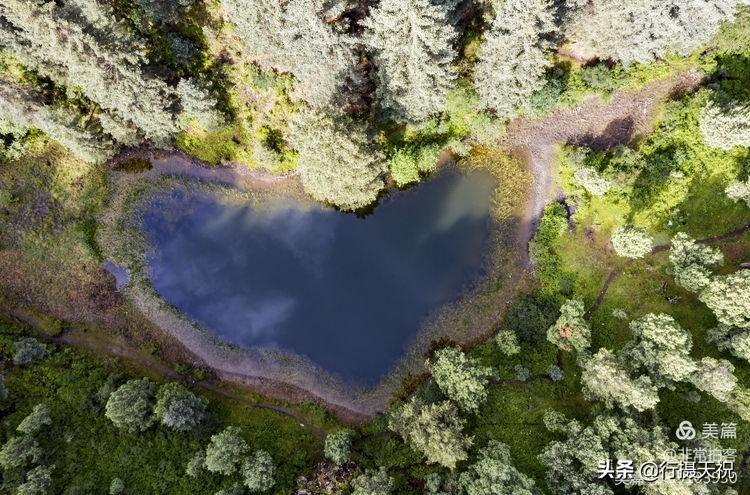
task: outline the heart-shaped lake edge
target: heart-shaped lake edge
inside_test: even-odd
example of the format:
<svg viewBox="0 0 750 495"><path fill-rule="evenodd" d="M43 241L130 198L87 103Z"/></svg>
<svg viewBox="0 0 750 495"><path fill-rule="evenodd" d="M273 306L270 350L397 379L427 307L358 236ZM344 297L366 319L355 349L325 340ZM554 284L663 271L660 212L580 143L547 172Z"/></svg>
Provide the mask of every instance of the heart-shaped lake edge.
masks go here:
<svg viewBox="0 0 750 495"><path fill-rule="evenodd" d="M153 289L148 276L147 259L150 247L142 230L143 214L157 193L180 188L186 193L195 192L220 194L224 200L260 207L276 198L292 198L302 204L315 205L303 192L296 176L279 177L236 167L209 168L176 154L152 159L153 169L137 173L114 173L113 196L110 208L104 218L99 240L106 256L129 271L131 280L121 290L145 315L164 329L223 379L259 384L288 384L328 403L367 414L382 410L403 385L407 376L424 373L424 356L434 340L470 344L479 341L495 330L498 320L526 264L525 245L518 242L525 219L514 211L514 205L522 205L528 181L522 170L512 171L517 175L499 174L484 162L493 158L484 157L471 165L493 173L499 184L494 193L490 213L489 239L483 262L484 276L461 298L436 310L418 332L391 372L376 386L367 388L355 386L298 354L272 349L240 348L227 343L169 304ZM466 168L446 167L439 174Z"/></svg>

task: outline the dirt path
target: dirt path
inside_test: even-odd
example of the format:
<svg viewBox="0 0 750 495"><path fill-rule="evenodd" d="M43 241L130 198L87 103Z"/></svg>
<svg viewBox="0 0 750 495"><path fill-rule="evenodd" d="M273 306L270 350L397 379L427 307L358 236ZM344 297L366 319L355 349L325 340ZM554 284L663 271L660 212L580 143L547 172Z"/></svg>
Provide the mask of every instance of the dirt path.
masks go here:
<svg viewBox="0 0 750 495"><path fill-rule="evenodd" d="M556 155L555 147L559 144L566 143L585 145L595 149L607 149L619 144L626 144L650 132L660 104L668 98L694 90L704 81L704 77L699 71L690 69L671 78L653 82L637 91L622 90L617 92L605 103L598 95L589 97L574 108L561 108L544 117L536 119L518 118L510 123L505 143L514 153L525 160L535 179L519 237L519 243L526 245L532 237L544 208L551 198L553 183L552 171Z"/></svg>

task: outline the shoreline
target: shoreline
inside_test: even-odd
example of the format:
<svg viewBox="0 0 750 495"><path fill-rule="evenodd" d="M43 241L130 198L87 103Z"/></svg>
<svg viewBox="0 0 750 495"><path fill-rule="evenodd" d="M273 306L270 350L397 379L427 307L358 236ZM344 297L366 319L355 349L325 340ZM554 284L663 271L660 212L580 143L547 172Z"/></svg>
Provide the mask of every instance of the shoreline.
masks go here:
<svg viewBox="0 0 750 495"><path fill-rule="evenodd" d="M312 201L305 196L296 177L288 175L270 180L260 180L253 174L237 173L237 167L208 168L196 160L183 160L180 154L151 153L146 151L139 155L129 153L127 157L151 157L152 169L140 172L112 172L115 189L112 205L103 219L109 233L99 238L100 245L109 247L105 252L109 260L127 269L132 279L122 291L148 319L164 329L211 369L236 381L238 377L255 382L269 381L305 390L317 400L361 414L369 415L382 411L400 386L404 376L423 372L423 355L433 340L446 334L428 319L409 340L404 354L373 388L360 386L324 370L307 359L294 353L232 346L198 325L188 317L170 307L147 283L144 260L132 261L137 257L145 257L148 247L143 238L137 239L137 249L130 245L112 234L116 224L127 236L138 235L137 219L125 222L123 216L133 215L137 217L142 206L136 203L150 198L167 188L178 187L200 187L214 193L228 196L230 201L245 201L249 204L260 203L278 195ZM488 252L483 255L483 269L489 267L489 276L498 270L486 262L499 249L508 250L508 243L501 245L491 239L502 235L492 221L489 233ZM478 287L485 284L488 274L483 274L480 281L458 296L452 304L473 298ZM435 174L464 170L447 159ZM388 201L392 194L409 194L393 189L383 195L380 201ZM462 345L476 340L476 334L459 340ZM130 248L135 256L126 257L121 254Z"/></svg>
<svg viewBox="0 0 750 495"><path fill-rule="evenodd" d="M361 415L367 416L381 412L394 397L406 376L424 374L424 355L434 339L447 338L469 348L483 341L497 329L507 305L533 269L533 261L529 258L528 247L545 206L553 199L554 183L551 170L557 154L556 147L564 143L584 144L602 149L631 142L651 129L660 104L667 99L697 89L703 81L703 75L694 70L687 70L667 79L654 82L637 91L624 90L615 93L608 103L593 95L576 107L557 109L547 116L536 119L517 118L509 124L507 137L501 142L501 149L507 149L530 177L523 204L503 218L491 215L490 240L486 254L486 273L468 290L453 302L436 309L417 330L394 367L373 387L357 386L326 371L305 358L293 353L267 353L257 349L243 349L231 346L174 309L165 310L166 302L152 290L134 292L129 285L125 292L147 318L163 328L223 379L269 390L290 387L314 400ZM107 163L115 182L115 196L120 195L141 178L157 188L159 179L170 177L227 188L265 200L269 195L282 194L306 198L296 173L275 174L234 163L211 166L178 151L138 148L122 152ZM140 172L116 172L112 168L128 158L149 158L153 168ZM433 176L451 168L465 170L443 156ZM126 266L133 277L143 282L143 270ZM455 321L472 319L466 330L454 329ZM388 187L378 201L400 191ZM499 282L500 288L488 292L487 282ZM490 260L497 254L506 255L502 261ZM107 213L118 209L116 200ZM500 184L493 198L503 193ZM295 362L290 366L279 366L280 362ZM497 278L504 269L504 280ZM122 260L109 258L120 265ZM285 399L291 394L281 393Z"/></svg>

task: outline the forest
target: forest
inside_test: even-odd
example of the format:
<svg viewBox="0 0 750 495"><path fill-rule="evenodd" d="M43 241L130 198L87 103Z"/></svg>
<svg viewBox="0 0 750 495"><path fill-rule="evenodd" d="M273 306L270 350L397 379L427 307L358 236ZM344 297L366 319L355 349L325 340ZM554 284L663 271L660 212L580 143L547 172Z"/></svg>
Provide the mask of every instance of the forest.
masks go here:
<svg viewBox="0 0 750 495"><path fill-rule="evenodd" d="M749 0L0 0L0 494L121 494L582 495L750 495L750 4ZM212 194L249 209L286 201L368 223L386 207L447 173L472 174L481 171L494 183L485 223L489 225L480 281L433 312L401 362L370 391L344 385L314 367L295 369L294 358L251 354L241 362L226 344L214 346L151 281L151 252L141 227L160 194ZM311 252L328 235L320 228L300 251ZM378 242L351 256L386 249ZM349 266L347 252L334 262Z"/></svg>

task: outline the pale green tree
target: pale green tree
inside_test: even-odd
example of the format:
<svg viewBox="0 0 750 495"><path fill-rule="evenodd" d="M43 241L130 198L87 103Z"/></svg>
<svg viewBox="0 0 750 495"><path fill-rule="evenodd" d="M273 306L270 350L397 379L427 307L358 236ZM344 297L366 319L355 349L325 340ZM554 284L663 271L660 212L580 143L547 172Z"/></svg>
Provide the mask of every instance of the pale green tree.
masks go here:
<svg viewBox="0 0 750 495"><path fill-rule="evenodd" d="M608 459L631 459L635 466L647 461L667 461L668 451L677 447L660 427L644 427L631 417L608 414L599 414L588 427L576 420L569 420L558 413L550 412L545 415L545 424L550 431L562 435L565 439L550 442L539 457L540 461L548 467L548 486L554 495L584 494L589 495L613 495L613 490L598 475L597 467L600 461ZM676 491L670 492L670 483L655 483L649 489L649 495L685 494L693 494L688 483L673 483Z"/></svg>
<svg viewBox="0 0 750 495"><path fill-rule="evenodd" d="M164 82L145 75L143 68L146 64L145 43L135 36L125 34L107 8L101 7L96 14L101 22L111 26L114 34L103 40L98 35L103 30L92 29L87 18L72 16L70 9L51 1L29 2L22 0L5 0L0 8L0 15L10 28L0 30L0 44L12 53L21 63L62 86L80 88L84 95L121 122L130 121L138 128L143 138L152 140L159 145L170 141L176 129L172 116L168 109L174 100L172 89ZM92 14L97 7L95 1L88 4Z"/></svg>
<svg viewBox="0 0 750 495"><path fill-rule="evenodd" d="M35 339L31 337L25 337L18 340L13 343L13 363L16 365L23 366L31 364L45 357L47 353L46 346Z"/></svg>
<svg viewBox="0 0 750 495"><path fill-rule="evenodd" d="M537 492L534 481L521 473L513 466L508 446L499 442L491 440L488 445L479 451L478 460L467 468L459 477L459 482L467 495L535 495Z"/></svg>
<svg viewBox="0 0 750 495"><path fill-rule="evenodd" d="M385 468L381 467L376 471L367 471L354 479L352 483L352 495L390 495L394 488L394 480L388 474Z"/></svg>
<svg viewBox="0 0 750 495"><path fill-rule="evenodd" d="M673 238L669 258L674 271L675 279L677 284L691 291L698 292L708 285L711 274L709 267L721 265L724 259L723 254L717 249L699 244L685 233L679 233Z"/></svg>
<svg viewBox="0 0 750 495"><path fill-rule="evenodd" d="M245 487L252 493L268 491L275 483L274 479L275 469L271 455L266 450L257 450L248 458L243 461L241 466L240 471Z"/></svg>
<svg viewBox="0 0 750 495"><path fill-rule="evenodd" d="M581 380L584 396L589 400L602 400L609 409L617 405L625 409L632 408L638 411L643 411L654 408L659 401L658 390L647 375L633 379L626 368L620 363L612 352L603 348L584 363L581 375Z"/></svg>
<svg viewBox="0 0 750 495"><path fill-rule="evenodd" d="M520 348L516 334L511 330L502 330L495 336L495 342L502 353L508 356L513 356L519 354Z"/></svg>
<svg viewBox="0 0 750 495"><path fill-rule="evenodd" d="M706 144L711 147L728 150L738 146L745 147L750 147L750 107L744 103L720 103L711 99L702 110L700 116L700 129Z"/></svg>
<svg viewBox="0 0 750 495"><path fill-rule="evenodd" d="M191 477L197 477L201 470L205 468L205 451L199 451L187 462L185 473Z"/></svg>
<svg viewBox="0 0 750 495"><path fill-rule="evenodd" d="M155 420L154 412L156 385L147 378L130 380L121 386L110 395L105 407L105 416L113 422L115 426L133 433L146 430L154 424Z"/></svg>
<svg viewBox="0 0 750 495"><path fill-rule="evenodd" d="M344 114L332 117L324 113L310 110L303 110L294 117L291 128L290 143L299 153L298 169L305 189L311 196L320 201L332 204L344 210L357 210L373 203L384 186L383 176L385 169L385 160L381 153L373 146L364 129Z"/></svg>
<svg viewBox="0 0 750 495"><path fill-rule="evenodd" d="M341 87L350 79L357 79L353 40L327 21L342 13L337 7L344 4L319 0L290 0L283 2L272 0L222 0L222 4L229 20L236 25L236 30L244 43L249 58L261 66L291 73L297 81L295 89L304 100L316 107L323 107L341 102Z"/></svg>
<svg viewBox="0 0 750 495"><path fill-rule="evenodd" d="M476 358L469 357L457 347L448 347L435 352L432 359L427 360L426 364L441 391L450 399L454 401L461 409L471 412L476 412L482 403L486 400L488 379L494 375L491 368L483 366Z"/></svg>
<svg viewBox="0 0 750 495"><path fill-rule="evenodd" d="M716 344L720 351L728 350L735 356L750 362L750 329L742 329L721 323L707 332L707 340Z"/></svg>
<svg viewBox="0 0 750 495"><path fill-rule="evenodd" d="M467 451L473 440L465 436L462 431L466 421L460 417L458 409L449 401L445 401L438 403L428 404L416 397L412 397L409 401L396 408L391 415L389 421L389 428L399 433L408 444L426 456L428 464L437 463L454 470L457 463L467 458Z"/></svg>
<svg viewBox="0 0 750 495"><path fill-rule="evenodd" d="M452 64L456 54L452 46L456 33L448 21L448 9L446 5L428 0L382 0L361 24L367 29L364 40L373 52L377 71L378 85L376 91L376 101L385 114L398 121L417 123L445 108L446 96L456 78L456 71Z"/></svg>
<svg viewBox="0 0 750 495"><path fill-rule="evenodd" d="M612 182L602 174L592 167L584 166L575 170L573 176L577 183L581 185L588 193L594 196L602 196L608 192L612 187Z"/></svg>
<svg viewBox="0 0 750 495"><path fill-rule="evenodd" d="M0 77L0 120L8 120L24 128L34 127L40 130L67 148L76 156L86 161L99 162L111 156L114 147L110 141L99 137L88 131L79 127L78 123L81 119L81 115L68 108L57 108L44 104L45 97L36 90L28 85L23 85L8 77Z"/></svg>
<svg viewBox="0 0 750 495"><path fill-rule="evenodd" d="M750 207L750 178L742 182L738 180L734 181L728 185L725 191L728 198L734 201L744 201Z"/></svg>
<svg viewBox="0 0 750 495"><path fill-rule="evenodd" d="M52 486L52 468L47 466L38 466L30 470L26 475L26 481L17 488L16 495L44 495L48 493Z"/></svg>
<svg viewBox="0 0 750 495"><path fill-rule="evenodd" d="M636 259L643 257L653 249L654 245L653 239L646 231L643 227L628 224L618 227L613 231L611 240L613 248L619 256Z"/></svg>
<svg viewBox="0 0 750 495"><path fill-rule="evenodd" d="M202 129L209 132L213 132L217 130L226 123L226 119L217 108L217 103L206 88L202 87L200 83L193 79L181 79L176 88L176 92L179 97L182 110L178 118L178 123L182 129L188 129L192 123L196 124Z"/></svg>
<svg viewBox="0 0 750 495"><path fill-rule="evenodd" d="M713 311L720 323L741 328L750 328L750 270L741 270L731 274L713 277L706 288L699 294L699 299Z"/></svg>
<svg viewBox="0 0 750 495"><path fill-rule="evenodd" d="M221 432L212 436L206 450L205 463L205 468L210 471L226 475L234 474L239 468L244 456L248 453L249 449L248 445L242 437L240 428L231 425Z"/></svg>
<svg viewBox="0 0 750 495"><path fill-rule="evenodd" d="M125 489L125 483L121 478L117 477L113 478L110 484L109 493L111 495L121 495Z"/></svg>
<svg viewBox="0 0 750 495"><path fill-rule="evenodd" d="M44 403L40 403L35 406L29 415L26 416L16 428L18 432L31 435L35 434L45 427L52 425L51 411L48 405Z"/></svg>
<svg viewBox="0 0 750 495"><path fill-rule="evenodd" d="M37 462L41 459L42 451L37 441L30 435L24 435L20 436L12 437L0 448L0 467L7 470L23 467L32 462Z"/></svg>
<svg viewBox="0 0 750 495"><path fill-rule="evenodd" d="M737 5L741 4L743 0L716 0L698 1L662 0L598 0L594 2L569 2L572 7L567 24L568 36L580 45L582 49L599 57L618 60L627 65L634 62L646 63L671 53L687 55L707 41L717 32L723 21L733 19Z"/></svg>
<svg viewBox="0 0 750 495"><path fill-rule="evenodd" d="M630 367L633 369L646 372L657 385L668 385L685 379L696 370L696 365L689 354L692 348L692 338L690 333L684 329L670 315L649 313L639 319L632 321L629 325L633 338L624 351Z"/></svg>
<svg viewBox="0 0 750 495"><path fill-rule="evenodd" d="M551 46L547 36L555 30L551 3L546 0L507 0L501 4L485 35L485 39L479 50L474 79L481 106L495 111L498 116L505 118L512 117L517 111L528 109L528 100L533 92L543 88L545 71L551 64L548 57Z"/></svg>
<svg viewBox="0 0 750 495"><path fill-rule="evenodd" d="M735 368L729 361L723 360L719 360L709 357L705 357L701 360L698 368L691 377L691 381L697 388L710 394L718 400L726 403L730 398L732 392L737 384L737 380L733 373Z"/></svg>
<svg viewBox="0 0 750 495"><path fill-rule="evenodd" d="M325 440L324 449L324 456L337 464L341 464L345 462L349 459L352 443L352 439L354 435L353 431L349 429L340 429L327 435Z"/></svg>
<svg viewBox="0 0 750 495"><path fill-rule="evenodd" d="M578 299L572 299L565 302L560 309L560 315L556 323L549 328L547 332L547 340L563 351L573 351L584 352L588 350L590 346L591 336L591 331L587 321L583 318L585 311L584 302Z"/></svg>
<svg viewBox="0 0 750 495"><path fill-rule="evenodd" d="M178 383L169 383L161 386L157 394L157 400L155 408L155 414L157 419L163 424L178 431L188 431L193 429L199 425L205 417L208 402L205 398L197 396Z"/></svg>

